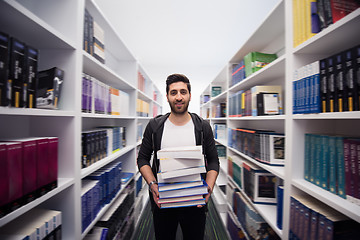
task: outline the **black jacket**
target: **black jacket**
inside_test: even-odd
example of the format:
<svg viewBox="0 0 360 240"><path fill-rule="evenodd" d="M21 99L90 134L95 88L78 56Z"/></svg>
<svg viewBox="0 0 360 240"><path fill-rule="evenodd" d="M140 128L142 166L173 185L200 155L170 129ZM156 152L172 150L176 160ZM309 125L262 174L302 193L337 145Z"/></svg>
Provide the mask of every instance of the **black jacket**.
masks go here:
<svg viewBox="0 0 360 240"><path fill-rule="evenodd" d="M139 169L145 165L150 165L151 156L154 152L153 159L153 163L152 170L156 179L159 165L159 161L157 158L157 151L160 150L161 141L163 133L164 125L165 120L169 117L170 113L166 113L168 114L158 116L150 120L146 128L144 133L140 150L138 154L137 163ZM207 171L214 170L219 172L219 161L214 139L212 129L209 123L205 121L200 117L196 114L190 113L194 126L195 133L196 145L202 145L206 168Z"/></svg>

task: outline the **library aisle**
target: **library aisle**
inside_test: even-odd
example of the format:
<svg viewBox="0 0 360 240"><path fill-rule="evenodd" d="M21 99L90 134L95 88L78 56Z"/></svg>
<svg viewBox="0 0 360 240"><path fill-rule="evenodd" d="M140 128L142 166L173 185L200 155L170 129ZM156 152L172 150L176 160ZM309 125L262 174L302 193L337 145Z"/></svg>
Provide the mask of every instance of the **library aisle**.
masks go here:
<svg viewBox="0 0 360 240"><path fill-rule="evenodd" d="M223 224L211 198L209 199L208 206L208 210L205 229L205 235L204 239L210 240L215 239L227 240L231 238L227 235L227 231ZM150 204L149 200L145 207L133 234L132 240L145 240L143 239L151 240L155 240L155 235L153 226L153 222ZM177 233L176 240L182 240L182 234L179 226Z"/></svg>

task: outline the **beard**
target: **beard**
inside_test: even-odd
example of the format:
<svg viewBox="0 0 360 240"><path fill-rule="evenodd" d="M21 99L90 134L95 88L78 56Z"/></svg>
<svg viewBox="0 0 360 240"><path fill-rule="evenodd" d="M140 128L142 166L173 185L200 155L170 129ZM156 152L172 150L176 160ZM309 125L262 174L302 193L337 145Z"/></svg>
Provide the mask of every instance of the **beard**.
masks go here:
<svg viewBox="0 0 360 240"><path fill-rule="evenodd" d="M182 107L178 107L177 108L176 103L169 103L171 110L172 113L176 114L181 115L187 112L189 104L189 101L185 101L181 106Z"/></svg>

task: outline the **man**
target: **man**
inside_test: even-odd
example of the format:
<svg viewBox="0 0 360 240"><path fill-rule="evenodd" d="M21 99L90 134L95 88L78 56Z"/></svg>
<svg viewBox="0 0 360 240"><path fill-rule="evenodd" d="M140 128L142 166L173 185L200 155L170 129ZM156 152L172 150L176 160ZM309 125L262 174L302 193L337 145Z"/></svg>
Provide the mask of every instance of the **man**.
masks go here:
<svg viewBox="0 0 360 240"><path fill-rule="evenodd" d="M178 224L180 224L184 239L203 239L204 237L206 214L206 206L182 207L178 208L160 209L160 205L158 201L159 192L156 180L159 167L159 161L157 158L157 151L163 148L182 146L189 146L202 145L207 172L204 178L208 186L208 193L205 197L205 201L207 202L213 190L219 170L219 161L211 127L209 123L205 121L196 114L188 112L188 106L191 99L191 86L187 77L181 74L171 74L166 81L166 97L171 109L170 113L158 116L150 120L145 130L137 161L139 170L149 186L156 240L164 239L168 240L175 239ZM151 154L154 153L153 158L153 165L150 167Z"/></svg>

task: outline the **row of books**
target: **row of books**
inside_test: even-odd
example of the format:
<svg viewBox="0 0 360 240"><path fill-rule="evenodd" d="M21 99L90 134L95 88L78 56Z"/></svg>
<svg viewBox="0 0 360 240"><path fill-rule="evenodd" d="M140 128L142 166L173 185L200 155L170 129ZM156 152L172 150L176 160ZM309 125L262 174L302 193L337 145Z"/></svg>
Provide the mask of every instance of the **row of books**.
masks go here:
<svg viewBox="0 0 360 240"><path fill-rule="evenodd" d="M232 76L230 82L230 86L233 86L240 82L246 78L245 69L245 65L244 60L241 60L240 63L232 65L232 73L231 71Z"/></svg>
<svg viewBox="0 0 360 240"><path fill-rule="evenodd" d="M206 173L204 158L202 154L202 146L195 146L193 147L183 147L165 148L158 151L157 155L160 165L160 170L157 176L158 180L159 198L159 202L162 208L184 207L189 206L204 205L205 203L204 195L208 193L206 182L201 177L200 173Z"/></svg>
<svg viewBox="0 0 360 240"><path fill-rule="evenodd" d="M222 90L222 87L220 86L212 86L211 89L211 97L216 97L216 96L221 94Z"/></svg>
<svg viewBox="0 0 360 240"><path fill-rule="evenodd" d="M38 71L39 51L25 43L5 33L0 32L0 96L0 106L4 106L26 108L44 108L57 109L64 77L64 71L56 67L46 70Z"/></svg>
<svg viewBox="0 0 360 240"><path fill-rule="evenodd" d="M267 86L255 86L250 89L244 90L240 90L230 95L229 100L229 117L255 116L270 115L276 115L283 114L282 99L282 87L278 85L269 85Z"/></svg>
<svg viewBox="0 0 360 240"><path fill-rule="evenodd" d="M86 229L96 217L100 210L107 204L109 204L116 195L121 189L122 165L122 161L114 161L106 166L92 173L82 180L81 200L82 216L82 232Z"/></svg>
<svg viewBox="0 0 360 240"><path fill-rule="evenodd" d="M147 102L143 100L138 98L136 104L136 112L137 116L142 117L149 117L150 115L150 106L149 102Z"/></svg>
<svg viewBox="0 0 360 240"><path fill-rule="evenodd" d="M294 28L293 43L294 47L295 47L307 40L332 24L336 22L350 13L360 7L360 3L355 0L293 0L293 24Z"/></svg>
<svg viewBox="0 0 360 240"><path fill-rule="evenodd" d="M290 226L289 239L309 240L322 239L358 239L360 232L360 224L337 211L309 196L301 195L293 195L290 199Z"/></svg>
<svg viewBox="0 0 360 240"><path fill-rule="evenodd" d="M205 95L201 95L200 98L200 104L204 104L208 102L209 100L210 102L210 95L206 94Z"/></svg>
<svg viewBox="0 0 360 240"><path fill-rule="evenodd" d="M360 164L360 138L347 137L322 134L312 134L306 133L305 139L304 179L322 188L350 201L360 205L360 189L359 180L360 173L358 167Z"/></svg>
<svg viewBox="0 0 360 240"><path fill-rule="evenodd" d="M118 151L126 146L126 127L118 126L101 126L96 129L85 131L82 132L82 168L87 167L96 162Z"/></svg>
<svg viewBox="0 0 360 240"><path fill-rule="evenodd" d="M299 68L294 71L293 80L293 113L296 114L335 112L352 111L360 111L360 102L359 97L360 85L359 80L360 46L356 46L331 56L309 64Z"/></svg>
<svg viewBox="0 0 360 240"><path fill-rule="evenodd" d="M0 142L0 183L0 217L1 217L30 202L52 190L57 187L58 167L58 137L38 137L36 138L8 139Z"/></svg>
<svg viewBox="0 0 360 240"><path fill-rule="evenodd" d="M86 113L107 114L112 115L116 115L129 116L129 108L130 98L128 93L110 86L100 81L94 77L87 74L83 73L82 78L82 112Z"/></svg>
<svg viewBox="0 0 360 240"><path fill-rule="evenodd" d="M231 205L234 213L244 232L246 233L247 239L281 239L277 235L268 224L262 217L248 200L243 194L242 192L237 189L232 189L231 197L232 199Z"/></svg>
<svg viewBox="0 0 360 240"><path fill-rule="evenodd" d="M92 56L94 57L102 63L105 63L105 33L103 29L93 17L87 9L85 9L84 22L84 24L83 49Z"/></svg>
<svg viewBox="0 0 360 240"><path fill-rule="evenodd" d="M227 129L226 124L222 123L215 123L213 124L214 138L217 140L222 141L226 141L226 135Z"/></svg>
<svg viewBox="0 0 360 240"><path fill-rule="evenodd" d="M145 93L148 92L149 92L150 88L149 89L150 83L151 83L149 79L145 78L143 74L139 71L138 70L138 72L137 76L138 74L137 82L138 80L138 85L137 85L139 90ZM156 94L155 96L155 91L153 93L154 99L155 101Z"/></svg>
<svg viewBox="0 0 360 240"><path fill-rule="evenodd" d="M134 188L134 180L131 181L121 193L118 197L104 214L95 225L95 228L107 228L107 239L130 239L128 238L124 238L116 237L122 235L126 235L126 226L132 225L130 219L134 213L135 194L134 193L135 189ZM134 225L131 229L127 229L132 235L134 227Z"/></svg>
<svg viewBox="0 0 360 240"><path fill-rule="evenodd" d="M62 240L62 212L60 211L40 208L34 208L9 223L5 225L0 228L0 239L27 239L31 240L40 239L47 239Z"/></svg>
<svg viewBox="0 0 360 240"><path fill-rule="evenodd" d="M228 146L235 149L240 152L260 162L271 165L285 165L285 136L284 134L269 130L261 130L242 128L228 128Z"/></svg>
<svg viewBox="0 0 360 240"><path fill-rule="evenodd" d="M277 204L277 188L279 184L279 181L276 176L265 170L248 161L247 161L236 155L228 155L228 174L234 181L243 191L253 203Z"/></svg>
<svg viewBox="0 0 360 240"><path fill-rule="evenodd" d="M218 103L213 105L212 108L212 116L213 118L217 118L226 117L226 102L221 102L223 103Z"/></svg>

